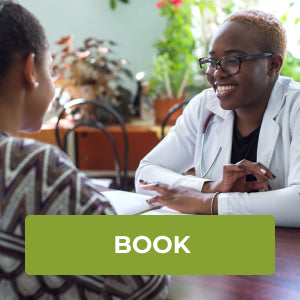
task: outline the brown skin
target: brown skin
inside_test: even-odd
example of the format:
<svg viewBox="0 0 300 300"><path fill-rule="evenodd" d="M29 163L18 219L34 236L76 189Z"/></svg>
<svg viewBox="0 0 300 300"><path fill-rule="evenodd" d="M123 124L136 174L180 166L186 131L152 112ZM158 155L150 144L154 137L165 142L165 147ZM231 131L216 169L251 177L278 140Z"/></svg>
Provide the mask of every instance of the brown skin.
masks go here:
<svg viewBox="0 0 300 300"><path fill-rule="evenodd" d="M207 182L203 185L202 192L207 193L213 193L220 192L224 193L229 192L249 192L260 189L265 189L267 192L269 189L268 179L275 179L275 175L272 174L263 164L259 163L254 163L247 160L243 160L235 164L224 165L223 170L223 175L218 181ZM247 182L245 177L250 174L252 174L256 177L257 181Z"/></svg>
<svg viewBox="0 0 300 300"><path fill-rule="evenodd" d="M17 57L5 76L2 80L0 95L0 130L8 133L13 136L18 136L20 131L29 132L34 132L39 131L42 125L44 115L46 112L50 103L53 99L55 90L53 81L51 75L51 67L52 59L50 53L45 51L41 65L35 62L35 55L32 53L25 58ZM34 83L38 82L38 86Z"/></svg>
<svg viewBox="0 0 300 300"><path fill-rule="evenodd" d="M194 189L187 187L181 186L175 187L171 187L166 184L160 183L151 183L141 182L143 190L149 190L158 192L160 194L148 200L148 204L159 203L166 206L170 208L184 213L191 214L203 213L206 214L211 214L211 206L210 206L212 194L208 194L202 193Z"/></svg>
<svg viewBox="0 0 300 300"><path fill-rule="evenodd" d="M228 164L223 167L223 176L218 180L214 182L208 182L203 186L202 193L192 188L182 186L174 187L161 183L152 183L140 182L143 190L155 191L160 194L148 200L148 203L159 203L177 211L184 213L195 214L199 213L206 214L211 214L211 205L213 196L217 192L221 193L232 192L248 192L259 189L269 190L268 183L268 179L274 179L275 177L265 166L260 163L254 163L244 160L236 164ZM252 174L257 178L257 182L246 182L246 175ZM213 214L218 214L218 199L216 196L213 205Z"/></svg>
<svg viewBox="0 0 300 300"><path fill-rule="evenodd" d="M226 97L220 99L220 105L223 109L235 111L235 124L241 135L246 136L258 127L261 123L271 92L279 74L283 61L281 55L274 55L270 57L254 60L244 61L238 74L232 76L228 75L218 68L213 76L207 76L209 82L216 91L217 84L231 84L235 86L235 90ZM210 58L219 59L226 55L232 55L241 56L261 53L263 52L257 44L257 34L246 29L242 25L235 22L226 22L220 28L214 36L211 43Z"/></svg>
<svg viewBox="0 0 300 300"><path fill-rule="evenodd" d="M235 113L235 125L242 136L246 136L254 130L261 124L268 101L274 85L278 77L283 61L282 55L274 55L270 57L242 62L241 68L239 73L235 75L228 75L218 68L215 72L213 76L206 76L209 82L217 93L222 108L226 110L233 110ZM203 187L201 192L191 188L179 186L180 187L171 187L162 183L149 183L141 182L143 190L148 190L155 191L159 194L149 200L149 203L158 202L170 208L185 213L199 213L210 214L212 199L215 192L248 192L259 189L269 190L268 185L268 179L275 179L274 175L264 165L244 160L236 164L231 164L223 166L223 176L218 180L214 182L206 182ZM245 29L242 25L235 22L226 22L219 29L214 36L211 43L210 57L217 60L226 55L234 55L241 56L261 53L265 51L262 51L257 43L257 33ZM229 85L234 86L234 89L228 93L222 94L217 91L217 85ZM213 213L218 215L218 197L215 197L213 204ZM246 182L246 175L252 174L257 178L257 182Z"/></svg>
<svg viewBox="0 0 300 300"><path fill-rule="evenodd" d="M25 83L27 86L27 96L26 103L24 107L23 115L23 119L21 125L20 130L24 132L34 132L39 131L41 127L43 122L43 118L48 108L50 103L53 99L55 90L54 84L51 73L52 65L52 58L50 52L46 51L43 56L43 62L39 65L36 64L34 58L34 54L29 55L25 61L24 74ZM34 82L38 82L38 86L35 86Z"/></svg>

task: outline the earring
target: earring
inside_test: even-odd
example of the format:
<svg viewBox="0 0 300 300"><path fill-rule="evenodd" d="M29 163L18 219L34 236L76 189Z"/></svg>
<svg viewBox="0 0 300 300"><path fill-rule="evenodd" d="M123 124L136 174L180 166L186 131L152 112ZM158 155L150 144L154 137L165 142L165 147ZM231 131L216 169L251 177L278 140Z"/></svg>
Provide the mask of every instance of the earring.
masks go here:
<svg viewBox="0 0 300 300"><path fill-rule="evenodd" d="M36 82L35 80L34 85L36 89L39 85L39 82Z"/></svg>

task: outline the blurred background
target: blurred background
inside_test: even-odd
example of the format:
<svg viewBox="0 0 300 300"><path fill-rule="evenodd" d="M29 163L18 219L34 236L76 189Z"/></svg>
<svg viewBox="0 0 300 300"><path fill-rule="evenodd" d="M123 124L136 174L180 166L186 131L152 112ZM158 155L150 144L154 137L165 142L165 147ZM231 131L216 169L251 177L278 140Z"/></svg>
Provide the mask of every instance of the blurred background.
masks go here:
<svg viewBox="0 0 300 300"><path fill-rule="evenodd" d="M258 0L201 0L165 0L161 1L153 0L46 0L20 0L20 2L37 16L46 30L52 53L56 55L54 68L58 67L57 77L68 81L58 82L58 86L95 84L99 76L115 74L114 83L111 77L105 79L106 86L99 82L95 94L101 98L110 94L116 97L115 89L120 86L116 100L105 100L115 104L116 109L123 100L123 108L118 109L128 120L131 115L139 115L141 97L146 93L149 97L144 101L148 102L149 109L152 109L152 100L159 98L188 98L202 90L206 85L205 78L200 74L196 58L206 56L211 36L218 26L229 13L245 8L257 8L272 13L283 22L288 34L288 52L286 62L282 71L283 75L291 76L300 82L299 59L300 55L299 46L300 21L297 13L300 9L300 1ZM100 59L83 51L90 50L84 42L92 38L103 42ZM74 82L74 72L81 73L88 72L86 67L76 65L77 70L74 71L74 60L84 60L93 68L94 75L85 75ZM105 71L103 67L107 55L113 55L113 59L107 59L114 62L114 66L105 65ZM62 38L71 37L70 42L64 43ZM102 65L101 70L96 65L100 61ZM121 60L120 67L116 64ZM77 94L70 97L76 98ZM66 57L60 58L67 53ZM119 74L120 68L123 73Z"/></svg>
<svg viewBox="0 0 300 300"><path fill-rule="evenodd" d="M36 15L46 30L54 60L53 66L56 88L56 96L46 116L41 132L29 136L39 140L61 146L68 154L80 169L98 176L119 174L109 141L105 135L86 128L78 132L62 147L59 138L58 132L69 132L79 122L88 122L91 127L106 128L116 141L123 178L125 189L132 190L135 171L141 159L156 146L176 121L186 103L195 95L208 86L206 79L199 70L198 59L207 55L211 38L216 29L228 14L241 9L256 8L272 13L284 23L288 37L288 50L282 74L291 77L300 82L300 56L299 45L300 19L298 13L300 9L300 0L290 1L268 0L90 0L18 0ZM110 118L107 112L100 109L98 104L111 106L126 124L126 132L128 136L128 145L122 139L122 131L117 125L116 119ZM92 103L70 109L70 100L80 98L92 100ZM66 115L60 115L64 107Z"/></svg>

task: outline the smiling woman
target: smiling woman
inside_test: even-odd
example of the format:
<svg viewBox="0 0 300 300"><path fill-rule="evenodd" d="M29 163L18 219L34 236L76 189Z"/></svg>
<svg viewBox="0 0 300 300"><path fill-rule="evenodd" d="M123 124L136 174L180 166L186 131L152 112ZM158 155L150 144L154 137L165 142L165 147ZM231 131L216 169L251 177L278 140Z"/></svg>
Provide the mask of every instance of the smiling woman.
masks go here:
<svg viewBox="0 0 300 300"><path fill-rule="evenodd" d="M225 54L225 57L239 57L239 63L236 68L229 70L236 72L231 72L223 67L215 68L214 73L208 74L207 79L215 90L220 101L220 106L226 110L235 110L236 117L235 124L243 136L247 136L260 125L265 110L273 87L280 70L285 52L285 47L279 47L279 45L286 45L286 38L284 34L278 35L278 30L275 25L273 31L271 31L270 27L258 25L256 27L244 21L241 16L235 17L232 14L213 37L211 44L211 49L209 52L212 58L222 58ZM261 33L264 30L273 32L272 36L276 36L276 40L261 39ZM268 69L267 63L271 60L272 58L273 75L266 77ZM247 109L246 113L248 120L244 121L240 114L244 111L243 107ZM265 15L249 15L252 17L252 24L256 18L263 18ZM236 88L224 91L224 86L231 86ZM239 39L242 34L247 35L247 39ZM265 81L264 86L260 83ZM250 31L251 26L255 28ZM247 92L252 90L252 93Z"/></svg>
<svg viewBox="0 0 300 300"><path fill-rule="evenodd" d="M263 214L273 215L277 226L293 226L300 227L300 147L300 120L298 116L300 112L300 84L289 78L279 76L286 50L286 34L282 25L273 15L257 10L243 10L230 15L215 33L210 43L209 58L199 59L200 66L212 88L205 90L191 100L176 124L158 146L151 151L141 162L136 173L136 188L138 192L155 195L148 203L157 202L184 213L232 215ZM195 167L195 176L181 175L192 167Z"/></svg>

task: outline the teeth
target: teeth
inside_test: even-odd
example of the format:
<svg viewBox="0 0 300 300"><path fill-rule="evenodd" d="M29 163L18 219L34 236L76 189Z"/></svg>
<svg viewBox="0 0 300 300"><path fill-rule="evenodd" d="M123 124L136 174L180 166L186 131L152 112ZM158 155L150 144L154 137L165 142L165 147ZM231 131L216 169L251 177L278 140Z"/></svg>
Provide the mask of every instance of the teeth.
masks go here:
<svg viewBox="0 0 300 300"><path fill-rule="evenodd" d="M234 86L230 85L226 86L217 86L217 89L219 93L223 93L227 91L230 91L234 89Z"/></svg>

